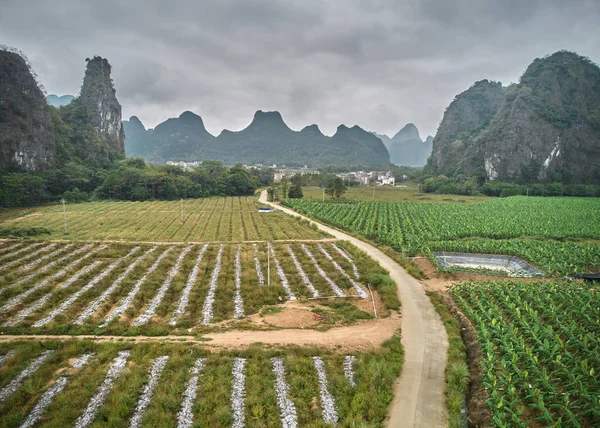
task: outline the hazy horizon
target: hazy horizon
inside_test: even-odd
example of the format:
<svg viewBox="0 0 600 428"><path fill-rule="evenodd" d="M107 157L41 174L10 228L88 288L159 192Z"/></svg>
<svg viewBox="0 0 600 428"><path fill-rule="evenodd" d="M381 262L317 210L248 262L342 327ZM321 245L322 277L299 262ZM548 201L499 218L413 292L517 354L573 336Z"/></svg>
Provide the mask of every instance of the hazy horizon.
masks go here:
<svg viewBox="0 0 600 428"><path fill-rule="evenodd" d="M559 2L482 2L475 0L393 2L378 1L368 6L360 1L337 2L275 1L265 0L209 2L178 1L167 4L157 1L102 2L59 0L54 2L1 0L0 42L24 51L49 94L78 94L85 69L85 58L100 55L109 60L124 120L135 114L148 128L188 110L201 116L208 131L217 136L223 129L237 131L249 125L256 110L279 111L287 125L295 131L314 123L327 135L333 135L338 125L357 126L391 137L409 121L418 127L422 138L434 134L445 110L454 97L482 78L501 82L505 85L516 82L533 59L564 49L577 52L597 63L600 58L600 39L597 35L597 24L600 20L600 2L577 0L564 5Z"/></svg>

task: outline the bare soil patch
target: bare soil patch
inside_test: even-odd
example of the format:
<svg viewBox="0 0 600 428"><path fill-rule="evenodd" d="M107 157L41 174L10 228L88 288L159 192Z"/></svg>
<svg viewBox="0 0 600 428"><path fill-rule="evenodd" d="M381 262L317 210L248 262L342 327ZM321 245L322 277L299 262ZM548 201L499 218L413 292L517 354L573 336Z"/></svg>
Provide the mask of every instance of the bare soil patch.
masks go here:
<svg viewBox="0 0 600 428"><path fill-rule="evenodd" d="M300 328L311 327L319 324L319 321L314 318L314 314L311 309L297 302L290 302L290 304L285 305L280 312L273 314L265 315L262 317L264 322L269 325L282 328ZM251 318L261 317L257 314L252 316Z"/></svg>

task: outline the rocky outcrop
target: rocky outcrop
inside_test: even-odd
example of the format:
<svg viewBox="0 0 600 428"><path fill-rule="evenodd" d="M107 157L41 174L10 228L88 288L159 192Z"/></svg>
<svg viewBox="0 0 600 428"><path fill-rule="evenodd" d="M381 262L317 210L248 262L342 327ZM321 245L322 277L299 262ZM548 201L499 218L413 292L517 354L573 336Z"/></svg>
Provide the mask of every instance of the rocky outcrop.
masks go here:
<svg viewBox="0 0 600 428"><path fill-rule="evenodd" d="M399 131L391 138L392 142L403 142L411 140L417 140L422 141L417 128L413 123L408 123Z"/></svg>
<svg viewBox="0 0 600 428"><path fill-rule="evenodd" d="M26 59L17 53L0 49L0 168L5 169L9 168L30 171L42 170L51 167L55 153L54 133L51 113L44 96L29 68Z"/></svg>
<svg viewBox="0 0 600 428"><path fill-rule="evenodd" d="M433 143L433 151L429 166L436 172L447 175L460 173L479 175L489 180L512 180L521 182L556 181L567 183L589 183L600 184L600 68L589 60L574 53L562 51L541 59L536 59L527 69L518 83L503 89L500 84L486 81L478 82L468 90L457 96L446 112Z"/></svg>
<svg viewBox="0 0 600 428"><path fill-rule="evenodd" d="M141 157L147 150L145 146L147 140L147 134L148 132L143 124L137 116L133 116L127 121L122 121L126 141L125 148L126 155L129 157Z"/></svg>
<svg viewBox="0 0 600 428"><path fill-rule="evenodd" d="M374 135L380 139L386 147L387 148L389 149L392 143L392 140L388 135L384 134L379 134L375 132L370 132Z"/></svg>
<svg viewBox="0 0 600 428"><path fill-rule="evenodd" d="M116 94L111 77L111 67L107 60L96 55L93 59L86 59L87 66L81 92L80 99L83 106L87 109L91 125L100 133L108 137L114 149L124 153L124 146L125 136L122 123L121 110L121 106L116 98Z"/></svg>
<svg viewBox="0 0 600 428"><path fill-rule="evenodd" d="M484 80L477 82L467 90L456 96L445 112L442 121L434 138L430 164L437 173L445 175L452 175L457 171L464 173L470 173L475 171L481 158L477 142L477 138L482 131L487 128L505 100L505 94L501 83ZM473 159L478 157L478 161Z"/></svg>
<svg viewBox="0 0 600 428"><path fill-rule="evenodd" d="M389 154L380 139L356 126L351 128L341 125L333 137L328 137L321 133L317 125L310 125L299 131L294 131L287 126L279 112L269 112L257 111L249 125L240 131L223 130L217 137L213 137L205 128L201 118L190 112L185 112L178 118L169 119L158 125L153 131L145 131L131 121L125 123L127 153L155 162L164 162L168 160L221 160L228 164L243 163L250 164L259 163L266 164L307 165L316 166L332 164L389 164Z"/></svg>
<svg viewBox="0 0 600 428"><path fill-rule="evenodd" d="M431 153L432 144L429 140L425 142L422 141L417 127L412 123L408 123L390 139L385 135L373 134L378 136L385 144L386 138L388 142L387 146L391 163L404 166L424 166Z"/></svg>

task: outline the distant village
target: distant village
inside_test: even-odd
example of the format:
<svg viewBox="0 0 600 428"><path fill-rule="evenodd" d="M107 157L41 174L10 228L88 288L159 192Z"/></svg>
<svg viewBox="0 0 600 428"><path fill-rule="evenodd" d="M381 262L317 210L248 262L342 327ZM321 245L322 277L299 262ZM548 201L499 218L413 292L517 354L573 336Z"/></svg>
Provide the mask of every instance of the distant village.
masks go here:
<svg viewBox="0 0 600 428"><path fill-rule="evenodd" d="M360 185L368 185L373 183L382 186L395 186L396 182L394 174L390 171L361 171L338 173L335 175L341 178L347 183L357 183ZM305 165L299 168L289 168L285 165L269 164L271 165L256 164L252 165L243 165L243 167L248 169L253 168L263 169L264 168L269 168L274 170L273 179L276 183L280 181L285 177L290 178L295 175L314 174L320 173L318 170L309 168ZM187 169L201 166L203 161L166 161L168 165L178 166Z"/></svg>

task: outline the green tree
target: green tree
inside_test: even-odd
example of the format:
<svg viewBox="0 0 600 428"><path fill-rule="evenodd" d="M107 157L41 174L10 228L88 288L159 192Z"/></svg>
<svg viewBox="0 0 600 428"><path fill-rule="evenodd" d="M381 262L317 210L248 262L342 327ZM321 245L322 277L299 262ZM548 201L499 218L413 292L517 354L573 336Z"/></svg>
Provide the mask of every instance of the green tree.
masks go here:
<svg viewBox="0 0 600 428"><path fill-rule="evenodd" d="M343 181L340 177L336 177L329 180L325 188L325 192L332 197L339 198L345 193L347 189Z"/></svg>
<svg viewBox="0 0 600 428"><path fill-rule="evenodd" d="M284 176L281 180L280 184L282 192L282 196L285 200L286 196L287 198L289 186L289 182L288 178Z"/></svg>
<svg viewBox="0 0 600 428"><path fill-rule="evenodd" d="M303 198L303 193L301 183L301 181L299 181L291 187L288 193L288 197L291 199L298 199Z"/></svg>

